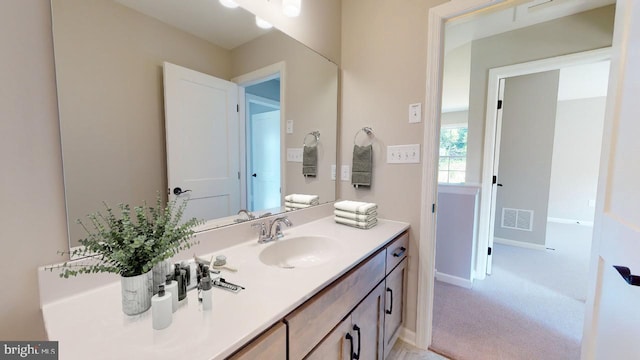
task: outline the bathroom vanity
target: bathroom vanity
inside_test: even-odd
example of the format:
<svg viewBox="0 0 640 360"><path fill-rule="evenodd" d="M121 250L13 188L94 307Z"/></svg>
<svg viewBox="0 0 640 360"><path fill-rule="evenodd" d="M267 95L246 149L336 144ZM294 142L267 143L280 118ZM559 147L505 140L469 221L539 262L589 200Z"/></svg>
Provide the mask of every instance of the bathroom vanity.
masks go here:
<svg viewBox="0 0 640 360"><path fill-rule="evenodd" d="M60 359L105 359L124 358L147 359L172 358L207 359L303 359L351 358L354 354L363 359L383 359L388 353L396 339L403 322L405 285L408 259L408 224L380 219L377 226L367 231L337 224L329 216L287 229L283 239L260 245L255 237L241 239L236 245L197 255L206 258L224 253L230 265L239 269L236 273L222 271L222 277L246 288L238 293L214 289L212 310L204 312L197 298L197 291L190 291L173 316L173 323L164 330L152 330L150 311L136 316L125 316L120 309L120 283L116 282L43 304L42 308L49 339L59 341ZM215 237L214 231L198 235L202 243L207 236Z"/></svg>

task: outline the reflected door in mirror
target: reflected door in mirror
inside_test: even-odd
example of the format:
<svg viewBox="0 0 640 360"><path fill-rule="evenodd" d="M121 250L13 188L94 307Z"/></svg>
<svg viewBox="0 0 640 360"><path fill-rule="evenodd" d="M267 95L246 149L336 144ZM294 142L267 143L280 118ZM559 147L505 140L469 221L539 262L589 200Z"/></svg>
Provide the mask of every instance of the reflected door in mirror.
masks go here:
<svg viewBox="0 0 640 360"><path fill-rule="evenodd" d="M237 108L238 85L215 77L165 62L164 67L165 111L168 185L170 189L180 188L192 190L185 193L170 192L170 197L187 198L189 202L183 218L195 218L207 220L236 214L240 208L240 189L238 147L239 143L238 136L239 132Z"/></svg>

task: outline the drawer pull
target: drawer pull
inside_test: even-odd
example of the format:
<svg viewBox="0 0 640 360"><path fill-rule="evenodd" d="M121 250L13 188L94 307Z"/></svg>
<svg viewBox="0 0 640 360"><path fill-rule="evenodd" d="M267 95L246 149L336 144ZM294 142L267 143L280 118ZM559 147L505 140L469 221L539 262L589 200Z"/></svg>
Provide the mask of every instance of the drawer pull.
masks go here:
<svg viewBox="0 0 640 360"><path fill-rule="evenodd" d="M360 329L357 325L353 325L353 330L357 332L358 336L358 340L357 353L353 353L353 356L352 356L354 360L359 360L360 356L361 346L361 334Z"/></svg>
<svg viewBox="0 0 640 360"><path fill-rule="evenodd" d="M347 333L345 337L350 343L350 350L349 352L350 360L354 360L353 343L353 338L350 333Z"/></svg>
<svg viewBox="0 0 640 360"><path fill-rule="evenodd" d="M392 313L393 307L393 291L391 288L387 288L386 291L390 293L390 306L388 310L385 310L385 313L389 315L393 314Z"/></svg>
<svg viewBox="0 0 640 360"><path fill-rule="evenodd" d="M400 247L397 251L393 253L393 257L399 257L403 256L406 251L406 248L404 247Z"/></svg>

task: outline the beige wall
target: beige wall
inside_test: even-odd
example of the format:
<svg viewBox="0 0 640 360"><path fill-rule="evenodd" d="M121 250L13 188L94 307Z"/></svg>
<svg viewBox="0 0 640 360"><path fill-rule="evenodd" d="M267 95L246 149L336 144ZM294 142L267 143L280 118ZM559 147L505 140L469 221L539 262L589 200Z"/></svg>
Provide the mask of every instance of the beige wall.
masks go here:
<svg viewBox="0 0 640 360"><path fill-rule="evenodd" d="M484 133L486 106L486 91L488 83L488 70L494 68L610 46L612 38L614 15L614 6L608 6L567 17L516 30L479 40L473 42L471 53L471 79L469 109L469 124L467 162L467 182L474 183L481 182Z"/></svg>
<svg viewBox="0 0 640 360"><path fill-rule="evenodd" d="M338 92L338 71L336 66L290 37L279 32L272 32L232 50L231 54L232 64L231 77L239 76L282 61L285 61L285 90L284 113L287 120L294 120L294 133L285 135L286 148L301 148L305 135L312 131L318 130L321 134L318 150L318 176L314 178L303 178L302 173L302 163L287 162L285 168L285 195L295 193L312 194L319 195L321 203L335 200L335 183L331 178L331 165L336 163L337 104Z"/></svg>
<svg viewBox="0 0 640 360"><path fill-rule="evenodd" d="M558 102L554 141L550 186L548 217L594 222L595 206L590 206L589 201L595 201L596 197L605 110L606 97L597 97L593 98L567 100Z"/></svg>
<svg viewBox="0 0 640 360"><path fill-rule="evenodd" d="M264 1L246 0L236 0L236 2L249 11L260 16L288 35L312 48L335 63L340 64L341 21L341 0L302 1L302 10L300 16L295 18L288 18L281 13L281 0Z"/></svg>
<svg viewBox="0 0 640 360"><path fill-rule="evenodd" d="M0 340L37 340L46 338L39 303L36 269L39 265L61 260L55 251L67 249L60 144L59 137L49 0L5 0L0 2L0 80L0 156L3 166L0 178L0 238L3 248L0 252L0 269L6 278L0 298Z"/></svg>
<svg viewBox="0 0 640 360"><path fill-rule="evenodd" d="M230 55L228 51L109 0L90 1L80 0L54 0L52 4L57 82L59 97L66 193L72 243L85 236L85 231L73 221L101 209L95 206L106 200L112 206L120 203L139 204L143 202L154 203L157 192L163 193L167 186L166 178L163 83L162 64L166 61L225 79L230 77Z"/></svg>
<svg viewBox="0 0 640 360"><path fill-rule="evenodd" d="M371 188L354 189L349 182L339 182L338 198L378 203L379 217L409 222L411 243L407 297L406 327L413 332L416 327L416 305L417 271L420 264L417 254L420 230L421 164L386 164L386 146L402 144L422 144L424 123L408 124L408 105L412 103L424 103L425 98L428 9L446 1L406 0L344 0L342 10L342 58L341 62L342 104L340 132L340 163L351 165L354 134L364 126L371 126L375 132L373 176Z"/></svg>

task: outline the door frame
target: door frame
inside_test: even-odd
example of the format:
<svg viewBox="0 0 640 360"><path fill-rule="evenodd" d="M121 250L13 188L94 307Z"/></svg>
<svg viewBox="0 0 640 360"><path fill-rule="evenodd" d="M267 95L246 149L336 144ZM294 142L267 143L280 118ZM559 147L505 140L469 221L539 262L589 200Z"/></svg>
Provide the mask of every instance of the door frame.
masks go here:
<svg viewBox="0 0 640 360"><path fill-rule="evenodd" d="M597 49L533 61L489 69L485 121L485 137L483 145L483 165L480 210L478 224L479 228L478 233L475 274L475 278L480 280L485 279L487 273L490 274L491 264L490 255L481 249L487 249L492 246L495 220L495 187L492 183L492 179L498 166L500 141L501 123L498 119L499 113L497 106L492 106L488 104L497 104L500 96L500 81L507 78L560 69L564 67L586 64L611 59L611 47Z"/></svg>
<svg viewBox="0 0 640 360"><path fill-rule="evenodd" d="M421 190L420 223L420 237L418 241L418 269L416 330L415 334L405 329L402 337L409 341L416 339L414 343L420 348L427 349L431 344L433 326L433 295L435 276L435 236L437 193L437 183L438 145L440 123L442 92L443 60L444 56L444 25L449 20L494 6L510 6L518 4L519 0L469 0L465 1L452 1L430 8L428 12L425 113L425 122L423 138L423 154ZM590 334L593 326L585 323L585 334ZM617 66L616 59L612 59L612 67ZM609 120L605 119L605 129ZM616 96L611 93L607 96Z"/></svg>
<svg viewBox="0 0 640 360"><path fill-rule="evenodd" d="M241 202L246 208L248 199L247 194L247 180L246 137L246 111L245 88L277 77L280 78L280 133L281 138L280 151L280 163L285 165L286 155L286 145L285 130L286 108L285 87L286 89L286 62L282 61L233 78L230 80L238 85L239 118L243 120L240 123L239 139L240 143L241 197ZM285 166L281 166L280 174L281 190L286 187ZM281 191L281 202L283 205L283 197Z"/></svg>

